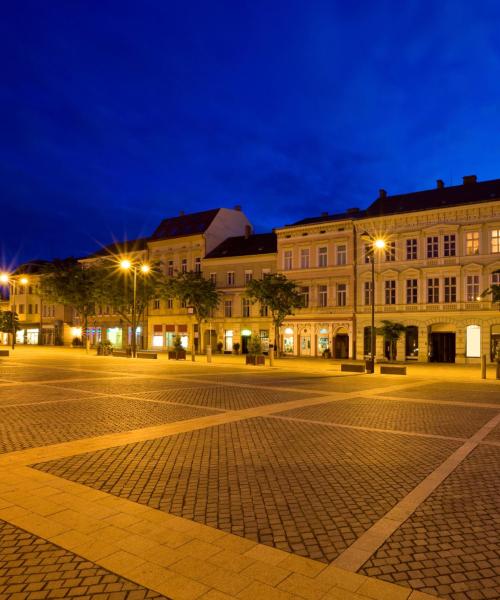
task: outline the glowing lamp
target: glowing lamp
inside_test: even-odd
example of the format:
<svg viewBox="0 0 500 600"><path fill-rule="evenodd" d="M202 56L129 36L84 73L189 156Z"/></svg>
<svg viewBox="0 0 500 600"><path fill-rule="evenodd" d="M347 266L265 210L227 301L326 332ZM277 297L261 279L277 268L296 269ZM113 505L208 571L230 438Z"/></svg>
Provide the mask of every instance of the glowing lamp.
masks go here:
<svg viewBox="0 0 500 600"><path fill-rule="evenodd" d="M22 277L20 280L20 283L23 285L27 285L28 283L28 279L26 277Z"/></svg>
<svg viewBox="0 0 500 600"><path fill-rule="evenodd" d="M2 273L1 275L0 273L0 283L4 283L2 284L8 283L9 279L9 277L6 273Z"/></svg>
<svg viewBox="0 0 500 600"><path fill-rule="evenodd" d="M120 267L125 270L126 270L130 269L131 265L131 263L129 260L125 259L120 262Z"/></svg>
<svg viewBox="0 0 500 600"><path fill-rule="evenodd" d="M148 273L150 270L150 266L146 264L142 264L144 265L141 265L141 271L144 273Z"/></svg>
<svg viewBox="0 0 500 600"><path fill-rule="evenodd" d="M386 245L386 242L382 239L376 239L374 242L374 246L378 249L384 249Z"/></svg>

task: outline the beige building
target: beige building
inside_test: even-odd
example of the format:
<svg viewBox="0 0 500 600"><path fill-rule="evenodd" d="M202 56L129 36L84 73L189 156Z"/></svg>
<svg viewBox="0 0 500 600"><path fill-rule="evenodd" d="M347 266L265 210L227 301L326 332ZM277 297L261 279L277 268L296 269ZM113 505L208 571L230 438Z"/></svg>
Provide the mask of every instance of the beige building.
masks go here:
<svg viewBox="0 0 500 600"><path fill-rule="evenodd" d="M386 247L375 254L375 291L376 327L384 319L404 324L408 328L397 344L397 359L443 362L476 362L483 353L492 358L500 337L500 307L479 295L492 284L500 281L499 273L493 273L500 268L500 180L477 182L475 176L465 177L463 185L446 188L439 180L436 189L390 197L382 190L378 199L365 211L353 209L341 215L321 215L278 229L278 268L302 287L309 305L287 319L282 329L283 351L298 355L320 355L327 346L334 356L362 358L369 353L369 336L371 321L371 267L366 236L385 239ZM377 336L377 359L388 355L388 345L381 336Z"/></svg>
<svg viewBox="0 0 500 600"><path fill-rule="evenodd" d="M148 260L161 263L166 275L173 276L180 272L201 271L203 258L227 238L243 234L250 224L239 206L233 209L221 208L186 215L182 213L177 217L165 219L158 227L148 241ZM184 347L191 349L193 338L197 351L204 350L203 333L198 331L193 317L188 312L188 307L181 306L177 300L167 300L159 298L153 302L149 310L148 327L148 347L158 351L167 350L173 346L174 337L179 336Z"/></svg>
<svg viewBox="0 0 500 600"><path fill-rule="evenodd" d="M202 262L202 269L204 277L214 282L221 296L220 303L204 334L204 345L208 344L211 329L212 345L216 343L222 344L223 351L229 353L236 349L246 354L250 335L258 335L261 340L263 352L268 352L272 326L266 310L256 303L252 304L245 294L246 284L253 279L260 279L267 274L276 272L276 237L275 233L252 234L248 225L243 236L230 237L206 255Z"/></svg>

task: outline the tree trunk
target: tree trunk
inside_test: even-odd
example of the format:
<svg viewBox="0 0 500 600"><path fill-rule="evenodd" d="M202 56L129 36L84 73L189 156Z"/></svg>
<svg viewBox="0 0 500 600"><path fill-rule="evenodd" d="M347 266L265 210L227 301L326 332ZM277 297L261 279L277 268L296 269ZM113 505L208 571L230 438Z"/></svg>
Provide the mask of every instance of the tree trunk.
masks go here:
<svg viewBox="0 0 500 600"><path fill-rule="evenodd" d="M275 323L274 347L274 353L276 358L279 358L280 354L279 332L279 325Z"/></svg>
<svg viewBox="0 0 500 600"><path fill-rule="evenodd" d="M82 337L84 341L85 348L87 355L89 352L89 342L87 333L88 329L88 316L86 313L84 316L84 325L82 333Z"/></svg>

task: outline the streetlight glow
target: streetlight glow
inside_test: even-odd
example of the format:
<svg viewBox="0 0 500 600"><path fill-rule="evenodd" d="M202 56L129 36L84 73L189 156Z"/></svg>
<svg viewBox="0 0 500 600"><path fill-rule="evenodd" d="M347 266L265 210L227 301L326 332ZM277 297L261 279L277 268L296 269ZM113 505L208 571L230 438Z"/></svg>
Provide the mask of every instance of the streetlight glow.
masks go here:
<svg viewBox="0 0 500 600"><path fill-rule="evenodd" d="M144 273L148 273L150 270L150 266L146 264L142 264L144 265L141 265L141 271Z"/></svg>
<svg viewBox="0 0 500 600"><path fill-rule="evenodd" d="M131 268L131 262L127 259L125 259L120 262L120 267L125 270L127 270Z"/></svg>
<svg viewBox="0 0 500 600"><path fill-rule="evenodd" d="M1 283L5 284L9 282L9 278L8 274L4 273L3 273L1 274L0 275L0 283Z"/></svg>
<svg viewBox="0 0 500 600"><path fill-rule="evenodd" d="M24 277L20 279L20 283L23 285L29 284L28 283L28 279L25 277Z"/></svg>
<svg viewBox="0 0 500 600"><path fill-rule="evenodd" d="M386 245L386 242L382 239L376 239L374 242L374 246L378 249L384 249Z"/></svg>

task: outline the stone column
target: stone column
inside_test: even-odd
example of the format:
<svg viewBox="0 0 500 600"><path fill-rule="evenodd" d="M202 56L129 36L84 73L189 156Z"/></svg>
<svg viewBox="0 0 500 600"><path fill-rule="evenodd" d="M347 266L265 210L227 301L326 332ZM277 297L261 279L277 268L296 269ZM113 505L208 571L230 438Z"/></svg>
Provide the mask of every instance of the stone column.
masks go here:
<svg viewBox="0 0 500 600"><path fill-rule="evenodd" d="M398 361L405 361L406 356L406 340L404 332L400 337L397 342L397 355L396 357Z"/></svg>
<svg viewBox="0 0 500 600"><path fill-rule="evenodd" d="M429 337L428 326L426 325L418 325L418 346L419 350L418 357L418 362L428 362L429 358L428 356L429 350L428 335Z"/></svg>

